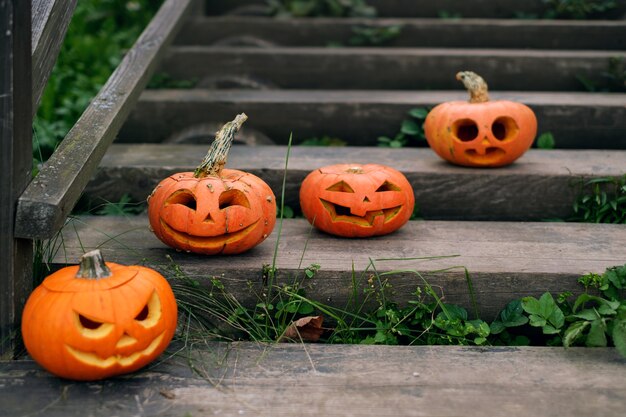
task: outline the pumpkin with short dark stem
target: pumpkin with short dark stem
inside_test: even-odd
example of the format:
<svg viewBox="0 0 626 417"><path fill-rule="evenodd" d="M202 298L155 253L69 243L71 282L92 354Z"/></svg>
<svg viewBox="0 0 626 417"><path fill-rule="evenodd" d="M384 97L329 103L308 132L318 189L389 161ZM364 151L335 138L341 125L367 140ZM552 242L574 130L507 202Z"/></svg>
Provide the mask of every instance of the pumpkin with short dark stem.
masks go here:
<svg viewBox="0 0 626 417"><path fill-rule="evenodd" d="M148 198L148 212L151 229L162 242L176 249L202 254L237 254L250 249L265 240L273 229L276 219L276 204L274 195L271 189L264 181L252 174L238 170L224 169L228 152L236 133L247 118L246 114L241 114L233 121L228 123L218 132L215 140L201 165L193 172L186 172L174 174L160 182Z"/></svg>
<svg viewBox="0 0 626 417"><path fill-rule="evenodd" d="M440 157L454 164L475 167L497 167L510 164L521 156L533 143L537 129L537 120L532 110L524 104L505 100L489 101L487 85L480 76L470 71L457 73L456 78L463 83L470 93L470 102L454 101L440 104L430 111L424 123L424 132L429 145Z"/></svg>
<svg viewBox="0 0 626 417"><path fill-rule="evenodd" d="M172 290L164 277L154 270L140 266L125 266L114 263L105 263L97 249L84 255L79 266L66 267L50 275L31 294L24 308L22 319L22 335L26 348L35 361L50 372L61 377L78 380L96 380L134 371L151 362L163 352L173 337L177 323L177 306Z"/></svg>
<svg viewBox="0 0 626 417"><path fill-rule="evenodd" d="M310 173L302 183L300 191L300 203L303 213L310 223L322 231L342 237L366 237L386 234L395 231L406 223L412 215L415 201L412 187L404 175L395 169L377 164L339 164L320 168Z"/></svg>

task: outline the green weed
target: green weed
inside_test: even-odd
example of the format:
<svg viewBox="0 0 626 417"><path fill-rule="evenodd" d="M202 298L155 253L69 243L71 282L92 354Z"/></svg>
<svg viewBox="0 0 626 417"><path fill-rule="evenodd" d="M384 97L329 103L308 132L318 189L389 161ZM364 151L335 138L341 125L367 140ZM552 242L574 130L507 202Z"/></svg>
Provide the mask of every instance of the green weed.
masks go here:
<svg viewBox="0 0 626 417"><path fill-rule="evenodd" d="M382 46L387 44L396 39L400 36L402 29L402 25L391 25L387 26L356 26L351 28L353 34L348 41L349 46Z"/></svg>
<svg viewBox="0 0 626 417"><path fill-rule="evenodd" d="M375 8L366 4L365 0L267 0L270 10L270 14L279 17L375 17L377 13Z"/></svg>
<svg viewBox="0 0 626 417"><path fill-rule="evenodd" d="M622 224L626 223L626 174L620 178L609 177L597 178L587 181L581 182L579 196L573 205L574 215L568 220L572 221L602 223L615 223Z"/></svg>
<svg viewBox="0 0 626 417"><path fill-rule="evenodd" d="M546 18L561 18L584 19L613 10L617 8L617 1L613 0L542 0L547 9L543 16Z"/></svg>
<svg viewBox="0 0 626 417"><path fill-rule="evenodd" d="M554 149L556 145L555 139L552 133L550 132L547 132L543 133L537 137L536 144L537 148L546 150L550 149Z"/></svg>
<svg viewBox="0 0 626 417"><path fill-rule="evenodd" d="M423 128L423 124L430 109L428 108L413 108L408 113L409 117L402 122L400 130L393 138L382 136L378 138L378 146L383 147L399 148L409 145L409 141L424 141L425 137Z"/></svg>
<svg viewBox="0 0 626 417"><path fill-rule="evenodd" d="M158 9L163 0L85 0L78 2L55 66L51 74L33 125L34 157L37 161L45 161L81 115L91 100L105 83L113 71L120 63L126 51L133 43Z"/></svg>

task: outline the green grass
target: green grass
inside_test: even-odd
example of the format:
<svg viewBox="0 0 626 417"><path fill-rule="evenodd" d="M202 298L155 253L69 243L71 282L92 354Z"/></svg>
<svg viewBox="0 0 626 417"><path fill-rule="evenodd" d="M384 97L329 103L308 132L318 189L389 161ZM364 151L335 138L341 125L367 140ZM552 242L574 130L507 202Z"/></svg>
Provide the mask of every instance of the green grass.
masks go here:
<svg viewBox="0 0 626 417"><path fill-rule="evenodd" d="M57 61L43 95L34 124L34 159L39 162L47 160L59 143L78 119L92 99L103 85L158 9L163 0L82 0L78 3Z"/></svg>

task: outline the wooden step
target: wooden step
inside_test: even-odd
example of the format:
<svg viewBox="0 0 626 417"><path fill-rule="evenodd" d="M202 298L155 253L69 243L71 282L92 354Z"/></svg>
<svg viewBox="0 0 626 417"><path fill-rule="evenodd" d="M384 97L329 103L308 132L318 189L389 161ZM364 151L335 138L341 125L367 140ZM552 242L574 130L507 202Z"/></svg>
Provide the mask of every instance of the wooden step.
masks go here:
<svg viewBox="0 0 626 417"><path fill-rule="evenodd" d="M529 295L539 296L547 290L555 294L567 291L580 295L582 288L576 281L583 274L591 272L602 273L608 267L624 264L626 257L626 234L622 225L557 223L411 221L394 234L368 239L340 239L313 230L305 219L284 219L276 258L277 284L301 282L308 297L335 307L346 308L355 293L362 294L361 289L372 275L371 259L379 273L399 270L420 272L432 286L442 289L446 302L461 305L472 311L472 304L463 267L468 269L475 293L479 316L490 322L506 304L514 299ZM210 276L220 277L227 290L244 305L253 306L257 304L264 285L263 265L272 265L278 228L262 244L237 257L219 256L208 257L178 252L165 246L149 231L147 216L128 217L100 216L81 216L69 223L63 230L63 246L53 259L55 266L75 263L86 250L100 247L106 260L126 264L140 263L162 270L167 277L172 277L171 261L177 264L183 272L202 282L210 283ZM423 281L415 273L401 272L388 277L393 288L395 301L403 304ZM321 268L313 279L305 279L303 269L317 263ZM405 259L422 257L445 257L437 259ZM446 272L432 272L451 267L457 267ZM359 288L353 293L353 278Z"/></svg>
<svg viewBox="0 0 626 417"><path fill-rule="evenodd" d="M608 82L602 74L608 71L610 59L617 57L622 60L626 55L625 51L565 51L433 48L328 48L312 47L308 48L288 47L272 48L184 46L171 47L159 70L179 79L200 79L204 82L215 77L242 77L259 81L278 88L309 89L459 89L454 76L460 70L472 70L482 75L494 90L554 91L585 89L579 80L582 76L598 89L607 87Z"/></svg>
<svg viewBox="0 0 626 417"><path fill-rule="evenodd" d="M184 349L176 356L166 356L154 366L121 378L87 383L78 383L52 377L30 360L0 362L0 401L6 416L36 415L45 410L45 416L82 417L87 414L95 416L185 416L218 415L226 417L253 416L386 416L391 414L405 416L458 416L477 417L505 415L513 417L540 416L621 416L626 406L626 361L612 349L513 347L393 346L362 346L234 343L230 344L212 342L202 348Z"/></svg>
<svg viewBox="0 0 626 417"><path fill-rule="evenodd" d="M626 173L626 151L551 151L531 150L511 166L499 169L476 169L453 166L442 161L429 149L391 149L381 148L293 147L289 161L285 204L295 209L299 207L299 186L309 172L326 165L349 162L366 163L374 162L394 167L404 173L413 186L421 217L429 219L515 220L539 220L553 218L566 219L572 215L572 205L581 191L581 179L608 177L620 177ZM84 196L94 205L107 201L118 202L125 193L134 201L143 201L160 180L175 172L191 171L199 164L207 149L207 145L113 145L105 156L95 177L88 186ZM228 166L254 173L266 181L277 196L281 193L286 151L286 147L264 146L255 147L236 145L231 151Z"/></svg>
<svg viewBox="0 0 626 417"><path fill-rule="evenodd" d="M366 3L376 8L379 17L481 17L512 18L522 16L543 16L546 10L546 3L541 0L526 0L522 1L512 0L474 0L470 2L460 0L367 0ZM265 0L213 0L206 3L206 10L208 14L247 14L264 15L268 12ZM618 3L617 9L600 16L610 18L618 18L623 16L626 9L626 5Z"/></svg>
<svg viewBox="0 0 626 417"><path fill-rule="evenodd" d="M376 145L378 136L394 137L411 108L430 107L443 102L455 100L468 100L468 95L458 82L457 91L359 91L313 90L254 91L250 90L146 90L118 135L117 142L161 142L187 127L212 121L221 124L243 110L251 117L245 126L262 132L277 143L285 144L291 131L298 140L327 135L340 138L354 145ZM536 112L540 132L552 132L559 148L626 149L626 94L545 92L509 92L491 91L491 98L518 101L529 105ZM421 145L418 140L411 145Z"/></svg>
<svg viewBox="0 0 626 417"><path fill-rule="evenodd" d="M626 21L584 21L465 19L394 18L372 19L354 18L278 19L266 17L224 16L225 17L192 18L179 34L176 42L181 45L209 45L218 44L274 46L324 46L339 44L349 46L354 42L355 28L378 28L401 27L399 35L383 45L387 47L486 48L554 49L583 49L626 50Z"/></svg>

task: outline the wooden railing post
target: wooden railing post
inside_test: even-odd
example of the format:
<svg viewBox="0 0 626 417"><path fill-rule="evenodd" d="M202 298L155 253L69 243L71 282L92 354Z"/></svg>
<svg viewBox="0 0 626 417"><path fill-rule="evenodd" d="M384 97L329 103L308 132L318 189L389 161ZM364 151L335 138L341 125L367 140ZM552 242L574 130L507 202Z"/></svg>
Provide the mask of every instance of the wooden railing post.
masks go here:
<svg viewBox="0 0 626 417"><path fill-rule="evenodd" d="M0 0L0 357L7 358L13 354L15 343L15 331L19 322L23 305L32 288L32 272L33 250L32 239L15 239L14 234L14 223L17 201L31 179L32 157L32 80L31 57L31 2L22 0Z"/></svg>

